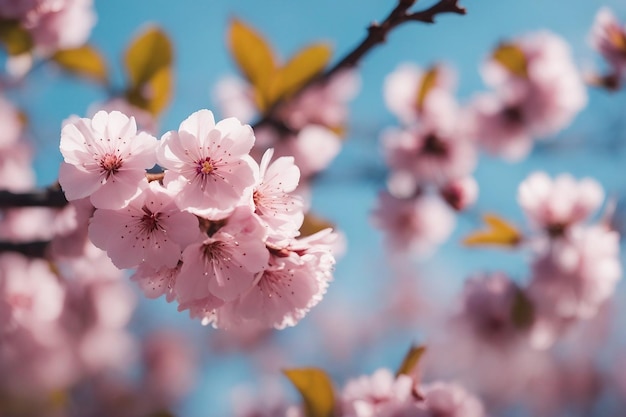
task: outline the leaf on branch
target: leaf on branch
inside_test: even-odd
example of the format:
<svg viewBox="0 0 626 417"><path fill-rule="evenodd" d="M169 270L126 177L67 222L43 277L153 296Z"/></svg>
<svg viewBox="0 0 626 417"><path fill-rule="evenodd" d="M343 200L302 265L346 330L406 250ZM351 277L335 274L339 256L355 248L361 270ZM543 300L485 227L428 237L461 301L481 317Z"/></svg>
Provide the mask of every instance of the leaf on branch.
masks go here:
<svg viewBox="0 0 626 417"><path fill-rule="evenodd" d="M318 368L299 368L284 370L283 372L300 393L303 399L305 413L306 417L331 417L334 415L335 405L334 392L331 380L325 371Z"/></svg>
<svg viewBox="0 0 626 417"><path fill-rule="evenodd" d="M173 47L168 36L159 27L150 27L132 41L125 53L125 62L130 84L126 92L126 97L130 103L147 111L156 116L165 108L170 99L173 86L173 72L172 68L173 58Z"/></svg>
<svg viewBox="0 0 626 417"><path fill-rule="evenodd" d="M29 32L21 26L19 22L14 20L0 20L0 41L9 55L19 55L30 51L34 45L33 40Z"/></svg>
<svg viewBox="0 0 626 417"><path fill-rule="evenodd" d="M272 75L276 70L276 66L272 50L269 44L262 36L249 26L237 19L233 19L230 26L228 35L230 52L239 68L247 79L254 87L267 86Z"/></svg>
<svg viewBox="0 0 626 417"><path fill-rule="evenodd" d="M173 57L173 48L170 40L167 34L157 27L149 27L141 34L132 40L125 53L124 59L126 67L131 83L131 87L135 88L140 87L146 83L159 71L172 65Z"/></svg>
<svg viewBox="0 0 626 417"><path fill-rule="evenodd" d="M429 93L436 85L438 78L439 72L437 66L433 66L428 69L422 78L420 86L418 91L416 103L415 103L417 110L421 112L423 108L425 100Z"/></svg>
<svg viewBox="0 0 626 417"><path fill-rule="evenodd" d="M97 49L89 45L85 45L77 48L57 51L52 57L52 60L58 64L64 70L77 75L93 79L104 84L108 83L108 73L106 60Z"/></svg>
<svg viewBox="0 0 626 417"><path fill-rule="evenodd" d="M413 376L416 369L420 361L426 350L426 346L411 346L411 347L404 358L400 366L396 372L396 377L403 375Z"/></svg>
<svg viewBox="0 0 626 417"><path fill-rule="evenodd" d="M280 65L275 57L271 46L264 37L248 25L237 19L233 19L229 29L228 39L230 52L240 70L253 87L256 105L261 112L266 112L279 101L296 93L307 83L324 70L329 61L332 54L331 48L327 44L321 43L312 44L298 52L284 65Z"/></svg>
<svg viewBox="0 0 626 417"><path fill-rule="evenodd" d="M464 239L463 243L468 246L494 245L496 246L515 247L522 239L522 235L515 227L497 215L491 214L485 214L483 219L487 226L487 229L477 231L472 233Z"/></svg>
<svg viewBox="0 0 626 417"><path fill-rule="evenodd" d="M517 45L510 43L501 43L492 54L492 58L513 74L519 77L526 78L528 77L527 60L524 51Z"/></svg>
<svg viewBox="0 0 626 417"><path fill-rule="evenodd" d="M334 224L329 221L311 213L305 213L304 220L302 225L300 228L300 236L303 237L309 236L322 230L329 228L334 228Z"/></svg>
<svg viewBox="0 0 626 417"><path fill-rule="evenodd" d="M511 318L516 327L523 329L528 328L534 321L535 314L534 313L534 307L531 301L523 290L517 287L516 291L511 309Z"/></svg>
<svg viewBox="0 0 626 417"><path fill-rule="evenodd" d="M297 53L283 66L276 71L273 75L271 84L267 96L267 101L272 104L281 99L288 97L297 92L308 82L323 71L332 56L332 51L329 45L322 43L318 43L306 47Z"/></svg>

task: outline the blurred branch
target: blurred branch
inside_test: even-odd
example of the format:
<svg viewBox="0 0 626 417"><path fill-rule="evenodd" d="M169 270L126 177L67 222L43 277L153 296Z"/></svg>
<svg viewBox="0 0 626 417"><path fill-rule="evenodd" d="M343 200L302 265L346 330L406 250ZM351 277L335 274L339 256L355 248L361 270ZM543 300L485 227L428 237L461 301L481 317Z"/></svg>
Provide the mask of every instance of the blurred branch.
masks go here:
<svg viewBox="0 0 626 417"><path fill-rule="evenodd" d="M48 241L37 241L31 242L19 243L0 241L0 253L5 252L15 252L20 253L28 257L33 257L42 258L46 257L48 245L51 243Z"/></svg>
<svg viewBox="0 0 626 417"><path fill-rule="evenodd" d="M8 191L0 190L0 208L25 207L40 207L61 208L68 204L64 194L58 185L56 184L45 189L38 191L23 193L15 193Z"/></svg>
<svg viewBox="0 0 626 417"><path fill-rule="evenodd" d="M356 67L364 57L368 53L378 45L384 43L389 33L395 28L407 22L434 23L435 16L446 13L465 14L467 10L458 4L459 0L440 0L429 8L422 11L410 13L409 10L418 0L399 0L397 5L382 23L372 22L368 28L368 34L359 45L333 66L304 86L298 94L313 86L325 83L335 74L345 69ZM274 116L275 110L282 102L278 102L268 111L266 115L253 125L254 130L266 124L277 128L285 125Z"/></svg>

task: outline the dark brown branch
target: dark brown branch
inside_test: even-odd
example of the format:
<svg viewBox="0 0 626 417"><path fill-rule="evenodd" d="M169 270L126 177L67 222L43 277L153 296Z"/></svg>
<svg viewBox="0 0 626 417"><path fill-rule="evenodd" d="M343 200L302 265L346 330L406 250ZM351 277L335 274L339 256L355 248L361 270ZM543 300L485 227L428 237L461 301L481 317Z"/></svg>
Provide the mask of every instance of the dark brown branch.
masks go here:
<svg viewBox="0 0 626 417"><path fill-rule="evenodd" d="M20 243L8 242L0 241L0 253L5 252L16 252L29 257L41 258L45 258L47 253L47 249L50 243L49 241L39 241Z"/></svg>
<svg viewBox="0 0 626 417"><path fill-rule="evenodd" d="M55 185L39 191L24 193L15 193L8 191L0 190L0 208L29 207L40 207L61 208L68 204L64 194L58 185Z"/></svg>
<svg viewBox="0 0 626 417"><path fill-rule="evenodd" d="M334 75L342 70L356 67L366 54L379 44L384 43L388 34L395 28L407 22L414 21L426 23L433 23L436 15L447 13L465 14L466 10L458 4L459 0L441 0L426 10L411 13L407 12L418 0L399 0L397 5L381 24L374 22L369 25L367 35L359 45L334 65L301 89L299 94L311 86L325 83ZM275 109L282 103L278 102L270 109L266 115L253 125L254 129L267 125L277 127L284 124L274 116Z"/></svg>

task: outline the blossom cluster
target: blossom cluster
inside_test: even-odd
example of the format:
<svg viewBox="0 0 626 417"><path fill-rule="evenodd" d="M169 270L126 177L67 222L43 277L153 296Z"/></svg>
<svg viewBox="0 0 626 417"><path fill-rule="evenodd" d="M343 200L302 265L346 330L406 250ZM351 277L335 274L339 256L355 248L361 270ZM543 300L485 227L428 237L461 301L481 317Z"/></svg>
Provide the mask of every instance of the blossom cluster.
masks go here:
<svg viewBox="0 0 626 417"><path fill-rule="evenodd" d="M299 170L290 156L272 160L273 151L267 151L258 165L249 154L255 140L253 130L233 117L216 122L210 110L200 110L183 121L177 131L166 132L159 141L146 132L138 131L134 119L116 111L96 113L92 119L74 118L68 120L62 130L60 147L64 160L60 170L59 181L68 200L76 204L92 206L87 234L92 243L104 250L118 268L136 268L133 278L149 298L165 296L168 301L177 300L180 311L189 310L191 316L220 328L246 327L281 328L294 325L324 295L335 262L331 248L335 235L328 229L303 238L298 238L303 219L303 206L301 198L290 193L298 186ZM156 163L166 171L156 180L145 173Z"/></svg>
<svg viewBox="0 0 626 417"><path fill-rule="evenodd" d="M453 71L444 65L436 65L427 70L407 64L401 66L386 79L384 95L387 106L404 127L389 129L382 134L382 144L386 162L389 168L388 191L381 193L374 215L374 223L386 232L389 246L396 250L422 253L429 251L446 240L454 227L453 210L460 211L472 205L478 197L478 186L472 175L480 150L514 161L528 155L535 139L555 134L567 126L586 103L586 91L580 75L572 61L568 45L558 35L540 31L500 45L483 67L483 78L495 91L478 95L464 106L458 104L453 94L455 82Z"/></svg>

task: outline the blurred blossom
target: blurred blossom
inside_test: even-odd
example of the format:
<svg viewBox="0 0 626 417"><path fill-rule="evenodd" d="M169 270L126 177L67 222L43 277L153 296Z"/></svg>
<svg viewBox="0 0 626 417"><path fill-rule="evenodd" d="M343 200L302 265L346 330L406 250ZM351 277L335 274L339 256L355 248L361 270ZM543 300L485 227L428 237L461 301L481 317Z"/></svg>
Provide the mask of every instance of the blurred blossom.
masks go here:
<svg viewBox="0 0 626 417"><path fill-rule="evenodd" d="M456 122L457 106L453 93L456 82L456 77L450 66L438 65L426 71L411 63L406 63L401 65L393 72L386 77L384 85L384 96L386 107L405 125L410 125L425 120L440 126L450 126Z"/></svg>
<svg viewBox="0 0 626 417"><path fill-rule="evenodd" d="M615 84L608 87L618 87L621 83L622 79L626 73L626 27L618 21L610 9L606 7L602 7L596 15L591 31L589 40L593 48L597 50L604 58L608 63L610 67L609 72L609 77L613 79Z"/></svg>
<svg viewBox="0 0 626 417"><path fill-rule="evenodd" d="M152 135L156 135L158 131L158 121L153 115L146 111L131 104L125 99L121 97L116 97L104 102L91 105L87 112L89 117L93 118L97 112L102 111L109 113L114 111L118 111L126 115L135 119L138 131L144 131Z"/></svg>
<svg viewBox="0 0 626 417"><path fill-rule="evenodd" d="M564 234L569 227L587 221L600 207L604 199L604 192L600 184L591 178L587 178L577 181L569 174L563 174L553 179L543 172L535 172L520 184L518 191L518 202L532 225L552 235L557 236Z"/></svg>
<svg viewBox="0 0 626 417"><path fill-rule="evenodd" d="M455 218L450 208L436 196L420 196L402 199L394 197L386 192L381 192L379 196L378 204L372 215L372 220L375 226L383 230L386 235L386 244L391 251L410 252L424 255L431 252L448 238L453 229L455 222Z"/></svg>

